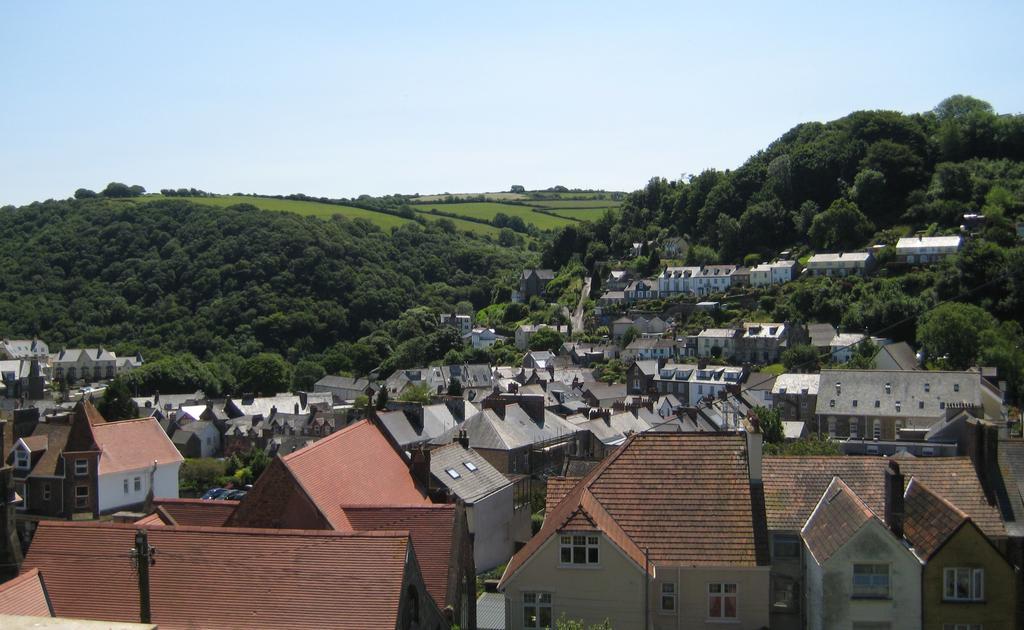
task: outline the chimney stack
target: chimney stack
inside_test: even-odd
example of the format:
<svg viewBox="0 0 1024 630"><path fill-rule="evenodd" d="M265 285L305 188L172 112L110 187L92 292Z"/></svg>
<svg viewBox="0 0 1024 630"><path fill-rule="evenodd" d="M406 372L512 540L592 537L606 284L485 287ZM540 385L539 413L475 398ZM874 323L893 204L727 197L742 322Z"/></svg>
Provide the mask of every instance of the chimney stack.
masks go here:
<svg viewBox="0 0 1024 630"><path fill-rule="evenodd" d="M457 442L465 449L469 449L469 441L467 432L464 430L460 430L458 433Z"/></svg>
<svg viewBox="0 0 1024 630"><path fill-rule="evenodd" d="M904 521L904 476L900 471L898 463L890 460L888 467L885 472L885 496L884 515L886 524L897 537L902 539L904 535L903 527Z"/></svg>
<svg viewBox="0 0 1024 630"><path fill-rule="evenodd" d="M763 480L762 473L763 437L757 425L755 425L752 431L746 431L747 447L748 469L749 479L752 484L761 484Z"/></svg>

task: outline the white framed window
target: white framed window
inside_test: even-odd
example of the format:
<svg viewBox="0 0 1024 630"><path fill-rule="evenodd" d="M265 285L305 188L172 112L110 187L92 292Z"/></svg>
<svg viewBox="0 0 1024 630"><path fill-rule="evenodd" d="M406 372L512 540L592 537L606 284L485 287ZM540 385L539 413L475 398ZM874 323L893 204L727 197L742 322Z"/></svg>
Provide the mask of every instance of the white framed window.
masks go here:
<svg viewBox="0 0 1024 630"><path fill-rule="evenodd" d="M664 612L674 612L676 609L676 596L675 583L667 582L661 585L660 610Z"/></svg>
<svg viewBox="0 0 1024 630"><path fill-rule="evenodd" d="M15 449L15 467L19 469L29 469L31 458L30 452L21 448Z"/></svg>
<svg viewBox="0 0 1024 630"><path fill-rule="evenodd" d="M849 423L849 437L853 439L858 439L858 420L851 420Z"/></svg>
<svg viewBox="0 0 1024 630"><path fill-rule="evenodd" d="M889 564L866 564L853 564L853 598L889 598Z"/></svg>
<svg viewBox="0 0 1024 630"><path fill-rule="evenodd" d="M123 480L123 490L124 494L128 494L129 492L129 482L127 478Z"/></svg>
<svg viewBox="0 0 1024 630"><path fill-rule="evenodd" d="M957 568L944 568L944 601L967 601L976 602L984 600L984 570L980 568Z"/></svg>
<svg viewBox="0 0 1024 630"><path fill-rule="evenodd" d="M574 534L560 536L560 561L563 566L583 566L599 564L599 537L595 535L587 535Z"/></svg>
<svg viewBox="0 0 1024 630"><path fill-rule="evenodd" d="M88 460L84 459L75 459L74 466L76 476L84 476L88 474Z"/></svg>
<svg viewBox="0 0 1024 630"><path fill-rule="evenodd" d="M75 487L75 508L85 508L89 507L89 498L90 494L88 485L80 485Z"/></svg>
<svg viewBox="0 0 1024 630"><path fill-rule="evenodd" d="M733 583L708 583L708 617L711 619L737 619L737 584Z"/></svg>
<svg viewBox="0 0 1024 630"><path fill-rule="evenodd" d="M551 593L524 592L523 596L523 619L524 627L533 629L546 628L551 628L553 624L552 611L552 597Z"/></svg>
<svg viewBox="0 0 1024 630"><path fill-rule="evenodd" d="M141 483L141 477L134 477L134 491L137 492L141 491L142 486Z"/></svg>
<svg viewBox="0 0 1024 630"><path fill-rule="evenodd" d="M878 441L881 437L881 422L878 418L873 421L873 438Z"/></svg>

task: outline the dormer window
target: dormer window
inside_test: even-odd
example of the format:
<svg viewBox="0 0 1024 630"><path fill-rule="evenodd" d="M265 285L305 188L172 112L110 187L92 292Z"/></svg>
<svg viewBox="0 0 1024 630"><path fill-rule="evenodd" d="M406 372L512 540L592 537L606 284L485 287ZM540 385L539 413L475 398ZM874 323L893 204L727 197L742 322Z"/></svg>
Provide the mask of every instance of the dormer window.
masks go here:
<svg viewBox="0 0 1024 630"><path fill-rule="evenodd" d="M896 401L895 406L896 413L901 411L901 401Z"/></svg>
<svg viewBox="0 0 1024 630"><path fill-rule="evenodd" d="M27 449L18 448L15 452L15 466L19 469L30 469L30 453Z"/></svg>
<svg viewBox="0 0 1024 630"><path fill-rule="evenodd" d="M830 402L830 407L833 408L835 407L835 399L831 399Z"/></svg>
<svg viewBox="0 0 1024 630"><path fill-rule="evenodd" d="M835 385L836 394L839 395L841 394L841 383L837 381Z"/></svg>
<svg viewBox="0 0 1024 630"><path fill-rule="evenodd" d="M959 383L954 383L954 392L958 392L960 391L960 387Z"/></svg>
<svg viewBox="0 0 1024 630"><path fill-rule="evenodd" d="M890 383L886 383L885 386L885 392L887 395L891 394L891 385Z"/></svg>

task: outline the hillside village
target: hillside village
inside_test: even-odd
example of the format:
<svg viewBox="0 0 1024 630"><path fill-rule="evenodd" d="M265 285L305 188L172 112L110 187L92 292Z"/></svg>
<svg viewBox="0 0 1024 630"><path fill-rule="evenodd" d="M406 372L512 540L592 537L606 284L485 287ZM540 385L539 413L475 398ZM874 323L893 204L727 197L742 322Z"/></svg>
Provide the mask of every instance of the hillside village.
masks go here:
<svg viewBox="0 0 1024 630"><path fill-rule="evenodd" d="M566 324L520 324L506 335L458 313L436 312L438 325L454 328L467 348L486 349L500 343L520 352L518 364L403 365L386 378L325 375L308 391L215 398L201 391L131 396L132 419L104 418L96 406L106 403L117 379L146 364L142 354L122 358L102 347L51 350L43 339L3 339L4 566L0 613L151 623L160 627L228 627L244 614L260 625L301 617L292 627L316 627L319 619L357 619L374 627L549 628L560 616L618 628L703 627L726 621L742 628L830 628L870 622L900 628L1019 627L1024 554L1024 444L1004 376L996 368L933 369L907 342L821 324L780 321L723 322L722 313L744 295L822 275L840 278L878 273L876 250L862 252L829 252L753 265L665 266L647 277L624 266L607 270L581 332ZM250 590L300 591L320 576L337 585L288 603L249 597L183 606L171 594L196 583L225 583L244 570ZM968 235L900 238L886 265L895 272L956 257ZM555 269L523 269L513 301L534 304L550 299ZM287 575L268 572L259 560L262 549L293 565ZM201 462L239 461L233 475L203 476ZM100 575L102 594L77 586ZM189 560L200 547L207 558L200 572ZM348 583L373 589L373 602L357 594ZM151 557L149 571L138 570L140 557Z"/></svg>

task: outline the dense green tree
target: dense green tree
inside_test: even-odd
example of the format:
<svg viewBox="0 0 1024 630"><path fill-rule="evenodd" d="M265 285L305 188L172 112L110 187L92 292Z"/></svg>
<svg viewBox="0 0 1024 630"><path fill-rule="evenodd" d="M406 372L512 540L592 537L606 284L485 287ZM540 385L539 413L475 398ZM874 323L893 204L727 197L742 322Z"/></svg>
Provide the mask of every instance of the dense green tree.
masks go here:
<svg viewBox="0 0 1024 630"><path fill-rule="evenodd" d="M243 391L265 396L272 396L278 393L288 391L291 384L292 368L281 355L274 353L261 353L246 360L242 365L238 375L238 386Z"/></svg>
<svg viewBox="0 0 1024 630"><path fill-rule="evenodd" d="M122 376L125 386L135 395L151 395L157 391L167 394L190 393L201 390L209 396L215 397L224 393L223 384L207 366L190 354L182 354L165 357L146 363Z"/></svg>
<svg viewBox="0 0 1024 630"><path fill-rule="evenodd" d="M139 417L138 407L132 399L131 391L122 378L115 378L106 388L102 397L97 404L97 409L106 420L118 420Z"/></svg>
<svg viewBox="0 0 1024 630"><path fill-rule="evenodd" d="M311 391L315 383L325 376L326 372L322 365L312 360L304 359L298 362L295 367L292 384L295 391Z"/></svg>
<svg viewBox="0 0 1024 630"><path fill-rule="evenodd" d="M818 371L820 367L820 357L816 347L809 345L796 345L789 348L782 353L782 362L788 372L807 373L813 373Z"/></svg>
<svg viewBox="0 0 1024 630"><path fill-rule="evenodd" d="M874 226L855 204L843 199L838 199L825 211L815 216L811 224L808 234L811 244L816 248L822 250L847 250L862 246L867 239L874 231Z"/></svg>
<svg viewBox="0 0 1024 630"><path fill-rule="evenodd" d="M529 343L529 349L533 351L547 350L556 353L565 341L563 335L554 328L550 327L538 329L530 338Z"/></svg>
<svg viewBox="0 0 1024 630"><path fill-rule="evenodd" d="M975 114L993 114L994 110L989 103L980 99L966 95L959 94L948 97L941 102L932 111L940 122L952 119L963 119Z"/></svg>
<svg viewBox="0 0 1024 630"><path fill-rule="evenodd" d="M84 188L80 188L75 191L74 196L77 199L86 199L95 198L98 196L97 193L92 190Z"/></svg>
<svg viewBox="0 0 1024 630"><path fill-rule="evenodd" d="M635 340L641 336L640 330L634 326L630 326L624 331L619 343L621 348L626 348Z"/></svg>
<svg viewBox="0 0 1024 630"><path fill-rule="evenodd" d="M463 394L463 387L461 381L453 377L449 381L447 389L447 395L452 396L461 397Z"/></svg>
<svg viewBox="0 0 1024 630"><path fill-rule="evenodd" d="M925 352L927 360L954 369L965 369L975 364L981 350L981 341L983 333L996 327L996 320L983 309L974 305L955 302L950 302L941 305L921 317L917 330L917 338Z"/></svg>
<svg viewBox="0 0 1024 630"><path fill-rule="evenodd" d="M779 444L783 442L785 437L783 424L779 413L777 409L771 409L761 406L757 406L752 410L759 422L765 444Z"/></svg>

